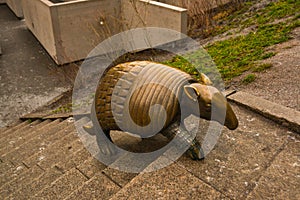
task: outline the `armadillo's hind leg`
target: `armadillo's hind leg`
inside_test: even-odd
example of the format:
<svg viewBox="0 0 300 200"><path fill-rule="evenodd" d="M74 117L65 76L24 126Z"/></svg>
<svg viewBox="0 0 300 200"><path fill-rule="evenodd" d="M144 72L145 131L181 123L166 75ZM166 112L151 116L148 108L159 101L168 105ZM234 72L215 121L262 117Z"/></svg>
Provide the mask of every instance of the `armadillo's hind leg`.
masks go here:
<svg viewBox="0 0 300 200"><path fill-rule="evenodd" d="M116 154L116 149L113 143L110 135L110 131L108 130L106 131L94 130L97 129L97 128L91 125L85 125L84 124L83 129L91 135L96 135L97 141L98 146L102 154L107 155L105 156L114 155Z"/></svg>
<svg viewBox="0 0 300 200"><path fill-rule="evenodd" d="M113 143L110 135L110 131L108 129L107 131L105 130L103 135L101 132L98 132L98 134L96 134L98 146L102 153L103 154L107 156L112 156L116 154L117 154L117 150L115 145Z"/></svg>
<svg viewBox="0 0 300 200"><path fill-rule="evenodd" d="M204 159L205 156L202 148L200 143L194 138L192 136L185 128L185 127L180 126L180 122L178 121L176 121L176 122L172 124L166 129L161 133L168 138L170 140L177 136L176 142L178 146L178 148L182 148L186 145L190 145L189 149L185 152L194 160L199 160Z"/></svg>
<svg viewBox="0 0 300 200"><path fill-rule="evenodd" d="M204 152L199 142L195 139L192 142L192 143L190 147L187 151L187 154L194 160L200 160L205 158Z"/></svg>

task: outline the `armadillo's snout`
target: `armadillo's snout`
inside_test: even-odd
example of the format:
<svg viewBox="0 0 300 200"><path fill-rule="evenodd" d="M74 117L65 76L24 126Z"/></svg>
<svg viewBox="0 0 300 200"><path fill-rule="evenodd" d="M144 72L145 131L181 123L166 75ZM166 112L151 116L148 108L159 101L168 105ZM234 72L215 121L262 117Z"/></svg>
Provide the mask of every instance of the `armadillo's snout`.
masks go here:
<svg viewBox="0 0 300 200"><path fill-rule="evenodd" d="M212 120L214 120L227 127L228 129L233 130L237 128L238 126L238 120L232 108L220 91L219 93L215 93L212 98L212 107L211 114Z"/></svg>

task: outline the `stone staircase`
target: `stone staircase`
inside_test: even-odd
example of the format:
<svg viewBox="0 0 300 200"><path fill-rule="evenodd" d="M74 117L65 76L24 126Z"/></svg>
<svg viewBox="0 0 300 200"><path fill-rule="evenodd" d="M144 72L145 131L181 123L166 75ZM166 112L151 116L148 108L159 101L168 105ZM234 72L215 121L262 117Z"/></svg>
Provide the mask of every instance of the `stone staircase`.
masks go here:
<svg viewBox="0 0 300 200"><path fill-rule="evenodd" d="M0 140L0 170L1 174L0 183L0 199L92 199L94 198L107 199L116 193L132 179L136 174L120 172L107 167L92 157L89 152L85 149L78 136L72 118L67 119L41 120L35 120L31 122L27 120L8 128L1 129ZM81 119L83 121L88 119Z"/></svg>
<svg viewBox="0 0 300 200"><path fill-rule="evenodd" d="M233 106L240 119L240 126L235 132L224 129L214 150L202 161L194 161L184 155L172 164L162 169L148 173L134 174L116 170L106 166L91 156L82 143L77 133L74 123L85 124L90 121L85 117L75 123L72 117L67 116L55 117L51 116L33 120L27 120L16 123L10 127L0 129L0 199L115 199L249 199L299 199L300 176L299 157L300 139L299 135L271 121L240 107ZM126 138L113 138L118 144L130 146L141 143L136 141L130 143ZM160 138L149 143L150 148L155 145L160 146ZM157 161L169 158L162 156ZM149 148L142 144L141 148Z"/></svg>

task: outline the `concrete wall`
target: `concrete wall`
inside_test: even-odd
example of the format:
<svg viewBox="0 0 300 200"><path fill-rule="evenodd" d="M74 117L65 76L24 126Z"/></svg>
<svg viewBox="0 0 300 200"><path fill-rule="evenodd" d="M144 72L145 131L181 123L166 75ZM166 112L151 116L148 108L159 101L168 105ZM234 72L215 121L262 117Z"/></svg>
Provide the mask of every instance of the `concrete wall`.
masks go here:
<svg viewBox="0 0 300 200"><path fill-rule="evenodd" d="M55 61L57 56L56 53L56 44L53 27L52 16L53 8L50 6L53 4L46 0L24 0L22 1L23 5L23 11L26 25L48 52L52 58L53 57Z"/></svg>
<svg viewBox="0 0 300 200"><path fill-rule="evenodd" d="M80 1L61 4L57 4L52 7L55 11L52 16L53 16L55 36L57 39L57 59L60 64L85 58L92 49L102 41L115 34L120 32L120 25L116 19L120 19L121 7L118 0L90 0L88 1Z"/></svg>
<svg viewBox="0 0 300 200"><path fill-rule="evenodd" d="M6 0L7 5L8 5L13 12L14 12L17 17L22 18L23 18L22 2L22 0Z"/></svg>
<svg viewBox="0 0 300 200"><path fill-rule="evenodd" d="M155 27L161 27L175 30L183 33L187 33L187 10L154 1L142 0L136 0L136 7L131 4L128 0L74 0L58 3L54 3L48 0L23 0L23 7L25 20L28 27L48 52L57 64L63 64L79 60L84 59L93 48L101 42L113 35L129 29L148 26Z"/></svg>
<svg viewBox="0 0 300 200"><path fill-rule="evenodd" d="M122 15L124 22L124 29L125 29L150 26L148 27L159 27L171 29L183 33L187 33L187 10L179 7L173 6L156 1L140 0L135 1L136 3L134 4L127 0L122 0Z"/></svg>
<svg viewBox="0 0 300 200"><path fill-rule="evenodd" d="M189 10L194 8L196 4L197 5L206 5L202 7L204 11L205 10L208 8L211 9L218 7L219 5L223 5L233 0L157 0L157 1L181 7L186 8Z"/></svg>
<svg viewBox="0 0 300 200"><path fill-rule="evenodd" d="M112 19L119 18L120 12L120 5L117 0L90 0L72 1L60 3L53 3L47 0L23 0L25 21L27 26L48 52L57 64L62 64L84 59L93 48L99 43L111 35L119 32L120 26Z"/></svg>

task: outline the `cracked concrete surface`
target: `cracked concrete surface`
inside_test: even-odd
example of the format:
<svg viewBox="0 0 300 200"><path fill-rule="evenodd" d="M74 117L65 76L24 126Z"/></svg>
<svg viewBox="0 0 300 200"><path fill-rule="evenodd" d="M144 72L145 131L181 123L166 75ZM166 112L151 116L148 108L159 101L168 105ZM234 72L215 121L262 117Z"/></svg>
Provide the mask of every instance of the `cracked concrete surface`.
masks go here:
<svg viewBox="0 0 300 200"><path fill-rule="evenodd" d="M6 5L2 4L0 7L0 43L2 54L0 58L0 127L3 127L17 120L21 116L34 110L70 88L70 84L65 79L64 75L59 72L59 70L53 70L56 65L48 55L36 39L25 26L24 21L18 19L9 9Z"/></svg>

